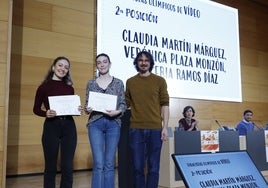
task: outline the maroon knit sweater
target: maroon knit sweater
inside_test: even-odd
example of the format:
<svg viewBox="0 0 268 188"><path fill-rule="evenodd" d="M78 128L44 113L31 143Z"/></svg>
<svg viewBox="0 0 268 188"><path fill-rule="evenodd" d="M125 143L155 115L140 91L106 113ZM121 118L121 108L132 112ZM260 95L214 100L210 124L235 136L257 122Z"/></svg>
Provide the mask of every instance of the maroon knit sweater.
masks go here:
<svg viewBox="0 0 268 188"><path fill-rule="evenodd" d="M51 80L47 82L40 85L38 88L36 92L34 104L33 109L34 114L38 115L39 116L46 117L46 112L49 108L50 110L49 106L48 97L51 96L69 95L73 95L74 93L74 89L72 86L68 85L62 81Z"/></svg>

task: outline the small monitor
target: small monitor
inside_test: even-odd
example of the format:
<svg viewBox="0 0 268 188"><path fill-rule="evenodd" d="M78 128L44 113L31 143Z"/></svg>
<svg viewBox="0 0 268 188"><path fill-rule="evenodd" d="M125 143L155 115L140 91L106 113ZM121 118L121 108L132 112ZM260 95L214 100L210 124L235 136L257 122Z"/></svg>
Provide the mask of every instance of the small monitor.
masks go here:
<svg viewBox="0 0 268 188"><path fill-rule="evenodd" d="M175 165L181 176L186 187L189 188L206 188L210 187L217 188L248 188L246 187L255 188L267 188L268 185L265 179L259 170L258 170L253 161L247 152L248 151L235 151L231 152L208 153L188 154L172 154L172 157L175 163Z"/></svg>

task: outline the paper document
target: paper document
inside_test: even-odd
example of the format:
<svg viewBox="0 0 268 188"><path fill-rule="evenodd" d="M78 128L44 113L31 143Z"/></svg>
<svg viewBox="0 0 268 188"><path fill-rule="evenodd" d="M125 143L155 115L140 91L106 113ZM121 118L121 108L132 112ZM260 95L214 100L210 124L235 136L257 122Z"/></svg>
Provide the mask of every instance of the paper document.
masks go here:
<svg viewBox="0 0 268 188"><path fill-rule="evenodd" d="M219 131L217 130L210 130L206 131L200 131L201 137L201 152L218 152L219 150Z"/></svg>
<svg viewBox="0 0 268 188"><path fill-rule="evenodd" d="M88 107L91 107L94 111L105 112L107 111L105 110L116 110L117 102L117 96L115 95L106 94L102 93L94 92L90 91L89 94L88 103Z"/></svg>
<svg viewBox="0 0 268 188"><path fill-rule="evenodd" d="M57 114L57 116L70 115L81 115L81 113L78 109L81 104L80 99L81 98L77 95L64 95L60 96L52 96L48 97L50 109L53 110L55 110Z"/></svg>

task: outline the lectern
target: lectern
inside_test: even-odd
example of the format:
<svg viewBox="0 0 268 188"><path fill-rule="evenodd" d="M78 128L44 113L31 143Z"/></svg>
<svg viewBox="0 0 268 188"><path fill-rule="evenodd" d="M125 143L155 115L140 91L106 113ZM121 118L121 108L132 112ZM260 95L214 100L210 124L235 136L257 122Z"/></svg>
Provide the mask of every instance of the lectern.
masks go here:
<svg viewBox="0 0 268 188"><path fill-rule="evenodd" d="M176 131L174 132L175 146L175 153L178 154L186 154L201 153L201 144L200 131ZM222 152L235 151L239 151L240 149L239 139L239 135L237 131L219 131L219 151ZM175 176L176 180L181 180L181 178L177 170L176 169Z"/></svg>
<svg viewBox="0 0 268 188"><path fill-rule="evenodd" d="M127 110L124 114L121 119L122 122L121 127L120 138L118 148L118 182L119 188L133 188L133 184L132 171L133 171L132 164L130 158L131 156L129 146L129 134L130 118L131 114L130 110Z"/></svg>
<svg viewBox="0 0 268 188"><path fill-rule="evenodd" d="M263 171L264 170L268 170L268 164L266 161L266 156L265 143L264 130L260 130L262 131L251 131L247 132L246 139L246 147L249 154L255 163L259 170Z"/></svg>

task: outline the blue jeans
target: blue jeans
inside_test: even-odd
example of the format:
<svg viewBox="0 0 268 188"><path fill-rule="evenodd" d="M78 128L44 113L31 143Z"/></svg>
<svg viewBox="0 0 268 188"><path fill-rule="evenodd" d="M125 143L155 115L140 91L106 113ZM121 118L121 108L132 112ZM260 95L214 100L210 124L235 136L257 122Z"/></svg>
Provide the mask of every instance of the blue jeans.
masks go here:
<svg viewBox="0 0 268 188"><path fill-rule="evenodd" d="M115 170L114 171L115 157L116 151L120 136L120 127L116 121L109 118L103 117L91 123L88 127L88 134L90 142L92 152L93 156L93 172L92 177L91 188L114 188Z"/></svg>
<svg viewBox="0 0 268 188"><path fill-rule="evenodd" d="M161 129L135 129L131 128L129 134L130 138L129 139L132 156L134 179L134 188L157 188L159 179L160 159L162 145L161 134ZM145 175L145 167L147 167L147 175Z"/></svg>

